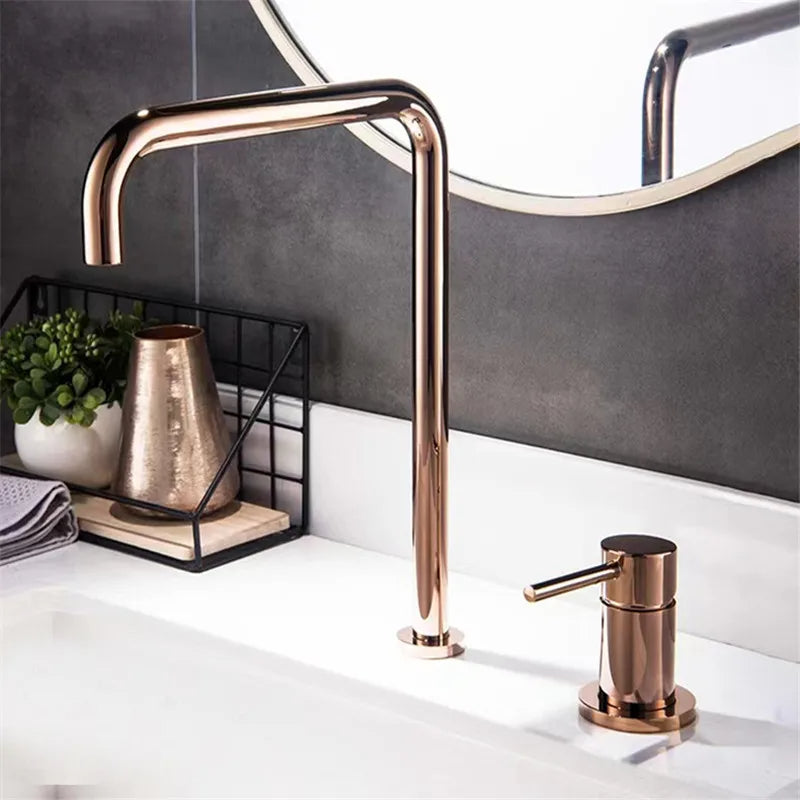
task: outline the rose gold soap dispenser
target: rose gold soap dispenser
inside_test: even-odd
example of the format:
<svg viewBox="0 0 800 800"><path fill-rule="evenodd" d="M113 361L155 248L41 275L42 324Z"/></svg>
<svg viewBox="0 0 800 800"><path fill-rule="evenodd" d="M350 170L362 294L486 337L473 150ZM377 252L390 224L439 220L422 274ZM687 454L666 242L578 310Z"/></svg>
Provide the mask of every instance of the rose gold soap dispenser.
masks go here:
<svg viewBox="0 0 800 800"><path fill-rule="evenodd" d="M674 683L674 663L677 572L677 546L670 540L639 534L609 536L601 542L603 564L526 587L523 595L531 603L597 583L603 583L601 598L602 616L601 653L599 679L582 688L579 693L579 709L581 716L595 724L622 731L641 733L655 733L675 730L691 724L695 719L695 697L688 691Z"/></svg>

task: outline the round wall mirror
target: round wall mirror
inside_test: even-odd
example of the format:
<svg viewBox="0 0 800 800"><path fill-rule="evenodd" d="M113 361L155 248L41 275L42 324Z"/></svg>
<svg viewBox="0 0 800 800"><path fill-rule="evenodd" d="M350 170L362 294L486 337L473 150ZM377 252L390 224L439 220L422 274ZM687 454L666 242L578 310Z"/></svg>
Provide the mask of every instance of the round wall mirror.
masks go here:
<svg viewBox="0 0 800 800"><path fill-rule="evenodd" d="M800 5L769 0L653 0L649 2L568 0L557 3L526 3L515 0L457 3L427 0L403 4L357 0L320 3L316 0L249 0L262 23L300 79L307 84L393 76L416 84L432 98L444 122L450 151L451 190L473 199L516 210L563 214L604 213L649 205L694 190L798 142L800 135ZM393 161L407 167L407 136L398 123L352 126L354 132ZM669 134L669 164L660 172L665 156L657 150L663 133ZM647 130L654 149L646 176Z"/></svg>

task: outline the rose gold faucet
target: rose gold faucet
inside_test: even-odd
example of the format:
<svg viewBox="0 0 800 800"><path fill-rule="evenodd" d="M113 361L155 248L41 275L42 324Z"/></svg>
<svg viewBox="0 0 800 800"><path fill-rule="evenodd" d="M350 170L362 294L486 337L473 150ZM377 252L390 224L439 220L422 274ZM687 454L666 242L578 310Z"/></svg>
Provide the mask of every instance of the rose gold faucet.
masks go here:
<svg viewBox="0 0 800 800"><path fill-rule="evenodd" d="M99 144L88 167L83 194L84 261L91 265L115 265L123 261L121 202L125 178L136 159L160 150L273 133L382 119L398 119L408 131L413 153L413 415L413 496L412 541L416 571L416 608L413 624L397 634L412 654L426 658L443 658L463 653L461 633L447 626L448 334L448 178L446 144L443 129L433 106L417 88L397 81L368 81L246 94L144 109L124 117L112 127Z"/></svg>

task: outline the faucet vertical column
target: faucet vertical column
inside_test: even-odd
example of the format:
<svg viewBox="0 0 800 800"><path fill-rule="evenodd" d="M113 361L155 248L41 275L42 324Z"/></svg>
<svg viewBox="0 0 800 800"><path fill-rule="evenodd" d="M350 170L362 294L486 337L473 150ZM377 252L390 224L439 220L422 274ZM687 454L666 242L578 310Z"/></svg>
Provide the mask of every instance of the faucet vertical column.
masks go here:
<svg viewBox="0 0 800 800"><path fill-rule="evenodd" d="M449 212L447 157L440 127L417 106L400 114L412 140L414 156L413 185L413 323L413 474L412 535L416 580L416 608L413 625L398 632L398 636L412 655L425 658L445 658L463 653L461 632L448 628L447 613L448 443L448 226Z"/></svg>

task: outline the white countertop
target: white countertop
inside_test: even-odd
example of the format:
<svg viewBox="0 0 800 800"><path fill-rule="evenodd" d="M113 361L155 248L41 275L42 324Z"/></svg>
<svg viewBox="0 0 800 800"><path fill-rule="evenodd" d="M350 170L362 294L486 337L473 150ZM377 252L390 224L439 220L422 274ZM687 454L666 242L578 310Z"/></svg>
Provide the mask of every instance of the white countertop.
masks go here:
<svg viewBox="0 0 800 800"><path fill-rule="evenodd" d="M699 720L695 728L679 734L639 736L599 729L578 719L575 696L579 687L597 676L600 612L557 598L535 607L524 602L521 592L458 574L451 575L451 623L465 632L466 655L437 663L403 657L394 632L409 623L413 591L411 562L310 536L196 576L84 543L1 568L0 593L7 596L38 588L58 588L201 631L519 730L535 732L604 758L621 761L698 786L714 787L740 797L798 797L798 694L800 667L796 664L689 635L678 635L676 679L698 697Z"/></svg>

